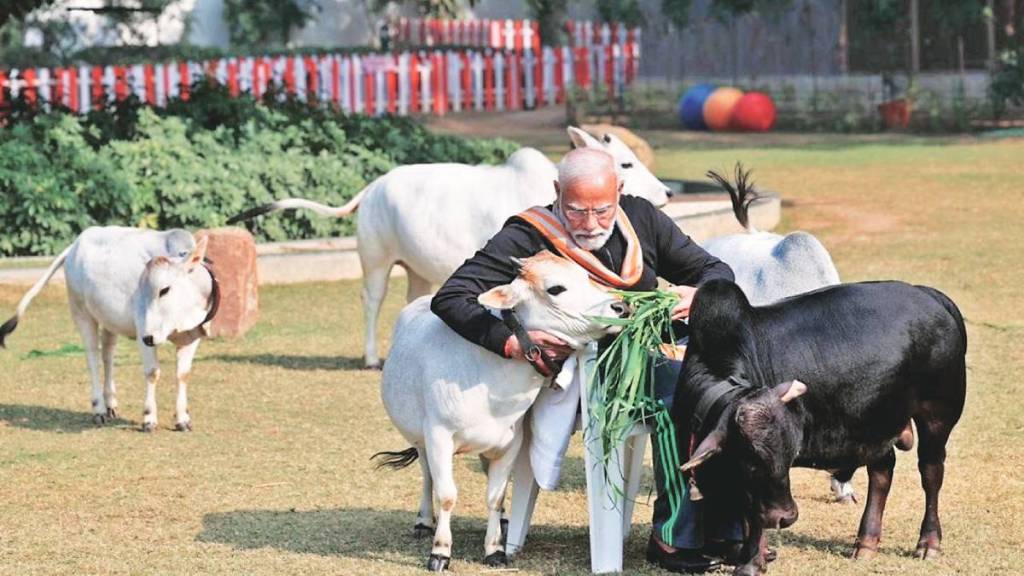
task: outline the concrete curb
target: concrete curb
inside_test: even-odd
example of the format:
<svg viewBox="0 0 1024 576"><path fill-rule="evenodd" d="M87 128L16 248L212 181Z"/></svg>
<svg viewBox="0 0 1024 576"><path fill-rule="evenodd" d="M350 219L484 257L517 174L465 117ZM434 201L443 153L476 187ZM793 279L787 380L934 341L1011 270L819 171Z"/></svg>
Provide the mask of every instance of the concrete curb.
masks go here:
<svg viewBox="0 0 1024 576"><path fill-rule="evenodd" d="M343 237L257 244L257 260L259 283L263 285L356 279L362 276L355 237ZM670 203L663 209L693 240L701 242L710 237L742 231L733 214L729 200L696 200ZM22 258L0 259L0 285L31 285L39 279L49 266L51 258L28 257ZM777 196L768 196L754 203L749 212L752 223L760 230L771 230L778 224L781 217L781 202ZM51 282L64 283L63 272L58 270ZM392 275L404 275L404 270L396 265Z"/></svg>

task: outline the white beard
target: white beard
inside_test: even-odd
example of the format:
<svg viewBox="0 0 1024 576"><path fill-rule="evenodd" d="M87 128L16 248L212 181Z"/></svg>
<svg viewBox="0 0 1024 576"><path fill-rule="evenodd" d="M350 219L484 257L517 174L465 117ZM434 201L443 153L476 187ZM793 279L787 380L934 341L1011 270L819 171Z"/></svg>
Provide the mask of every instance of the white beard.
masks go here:
<svg viewBox="0 0 1024 576"><path fill-rule="evenodd" d="M602 248L610 238L614 230L615 225L614 221L607 228L594 230L587 236L583 236L573 230L561 210L560 206L556 203L554 212L556 216L565 229L568 230L575 243L581 248L588 251L593 251Z"/></svg>
<svg viewBox="0 0 1024 576"><path fill-rule="evenodd" d="M607 242L613 233L614 223L609 228L592 232L590 236L582 236L574 232L571 232L573 239L578 246L588 251L600 250Z"/></svg>

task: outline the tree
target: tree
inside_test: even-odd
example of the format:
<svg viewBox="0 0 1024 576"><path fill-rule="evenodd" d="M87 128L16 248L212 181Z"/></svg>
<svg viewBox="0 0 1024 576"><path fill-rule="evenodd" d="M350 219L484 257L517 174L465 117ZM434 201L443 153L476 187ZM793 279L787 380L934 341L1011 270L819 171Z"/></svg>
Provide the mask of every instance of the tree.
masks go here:
<svg viewBox="0 0 1024 576"><path fill-rule="evenodd" d="M932 0L930 8L942 31L955 35L957 41L958 65L960 73L964 75L964 34L970 28L982 22L985 14L985 5L976 0Z"/></svg>
<svg viewBox="0 0 1024 576"><path fill-rule="evenodd" d="M464 11L464 4L471 8L475 6L477 0L372 0L372 11L379 14L384 11L389 4L411 4L415 6L419 14L424 17L437 18L458 18Z"/></svg>
<svg viewBox="0 0 1024 576"><path fill-rule="evenodd" d="M532 18L539 23L541 40L542 45L558 46L562 44L564 25L566 19L568 0L525 0Z"/></svg>
<svg viewBox="0 0 1024 576"><path fill-rule="evenodd" d="M276 42L282 45L287 45L292 29L301 29L311 20L319 7L315 2L308 0L224 0L224 15L228 25L231 44L244 46L265 45Z"/></svg>
<svg viewBox="0 0 1024 576"><path fill-rule="evenodd" d="M11 20L18 20L23 18L36 9L52 2L54 0L4 0L2 8L0 8L0 26L2 26Z"/></svg>

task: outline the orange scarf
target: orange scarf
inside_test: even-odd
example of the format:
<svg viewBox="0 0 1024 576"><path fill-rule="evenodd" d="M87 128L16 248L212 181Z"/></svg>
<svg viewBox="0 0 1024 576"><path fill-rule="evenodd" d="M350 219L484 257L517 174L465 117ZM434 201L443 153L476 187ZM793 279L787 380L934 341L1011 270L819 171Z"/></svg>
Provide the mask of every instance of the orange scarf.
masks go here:
<svg viewBox="0 0 1024 576"><path fill-rule="evenodd" d="M616 217L616 225L627 241L626 253L620 274L614 272L608 268L590 252L578 246L571 236L552 211L544 207L537 206L520 213L517 216L532 225L553 245L560 254L583 267L595 281L610 287L622 289L628 288L640 281L643 271L643 257L640 243L635 231L623 210L619 207Z"/></svg>

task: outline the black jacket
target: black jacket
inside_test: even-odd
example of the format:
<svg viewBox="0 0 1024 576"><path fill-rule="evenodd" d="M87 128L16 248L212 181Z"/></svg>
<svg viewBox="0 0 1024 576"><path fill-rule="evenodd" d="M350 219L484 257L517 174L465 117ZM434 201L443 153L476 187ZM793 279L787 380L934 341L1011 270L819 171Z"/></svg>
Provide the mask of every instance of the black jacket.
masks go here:
<svg viewBox="0 0 1024 576"><path fill-rule="evenodd" d="M558 253L532 225L514 215L484 247L459 267L435 295L430 309L461 336L503 356L505 342L513 332L477 301L477 297L491 288L512 282L516 276L510 257L529 257L545 249ZM620 199L620 208L628 217L640 241L644 260L643 276L629 291L655 290L659 276L674 284L696 286L715 278L734 280L733 272L725 263L710 255L683 233L669 217L646 200L624 195ZM604 247L591 253L610 269L620 271L626 250L626 240L617 228Z"/></svg>

